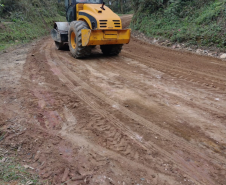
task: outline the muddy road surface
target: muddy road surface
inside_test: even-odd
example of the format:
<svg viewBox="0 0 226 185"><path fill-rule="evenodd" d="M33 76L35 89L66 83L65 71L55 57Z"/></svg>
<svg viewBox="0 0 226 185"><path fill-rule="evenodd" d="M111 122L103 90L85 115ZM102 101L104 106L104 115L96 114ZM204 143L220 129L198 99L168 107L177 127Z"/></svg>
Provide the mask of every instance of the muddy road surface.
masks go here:
<svg viewBox="0 0 226 185"><path fill-rule="evenodd" d="M0 139L1 147L8 150L7 155L14 155L19 162L30 166L32 172L39 174L40 180L54 184L99 184L108 185L115 184L126 185L137 184L141 185L148 184L156 185L169 184L173 185L180 184L188 185L193 184L226 185L226 65L225 61L154 46L132 38L130 44L124 46L119 56L113 57L107 57L102 55L99 47L94 48L90 57L82 60L72 58L70 51L57 51L52 38L48 37L29 45L21 47L0 55L1 68L0 73L0 122L1 126ZM130 23L131 15L121 17L125 27Z"/></svg>

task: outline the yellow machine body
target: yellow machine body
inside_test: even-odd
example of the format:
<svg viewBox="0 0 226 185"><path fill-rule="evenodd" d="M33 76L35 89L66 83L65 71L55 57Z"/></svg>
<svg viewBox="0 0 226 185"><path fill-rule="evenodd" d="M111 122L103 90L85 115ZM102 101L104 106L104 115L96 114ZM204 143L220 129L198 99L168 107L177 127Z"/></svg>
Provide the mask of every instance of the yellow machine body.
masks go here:
<svg viewBox="0 0 226 185"><path fill-rule="evenodd" d="M130 39L131 30L129 29L122 29L122 23L120 17L116 14L109 8L107 6L103 6L105 10L100 9L101 5L99 4L80 4L80 3L76 5L76 14L77 20L81 20L86 22L89 25L90 29L83 29L82 32L82 46L97 45L122 44L126 44L129 43Z"/></svg>
<svg viewBox="0 0 226 185"><path fill-rule="evenodd" d="M82 46L96 45L100 45L117 44L125 44L129 43L130 39L130 29L122 30L110 30L112 31L106 30L97 30L83 29L82 32Z"/></svg>

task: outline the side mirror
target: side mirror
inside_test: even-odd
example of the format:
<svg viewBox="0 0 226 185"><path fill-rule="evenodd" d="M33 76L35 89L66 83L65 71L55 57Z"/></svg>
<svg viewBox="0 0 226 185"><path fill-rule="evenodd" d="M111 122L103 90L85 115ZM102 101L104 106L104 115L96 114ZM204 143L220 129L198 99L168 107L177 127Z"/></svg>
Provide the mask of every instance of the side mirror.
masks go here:
<svg viewBox="0 0 226 185"><path fill-rule="evenodd" d="M101 7L99 7L103 10L106 10L104 8L105 2L103 2Z"/></svg>

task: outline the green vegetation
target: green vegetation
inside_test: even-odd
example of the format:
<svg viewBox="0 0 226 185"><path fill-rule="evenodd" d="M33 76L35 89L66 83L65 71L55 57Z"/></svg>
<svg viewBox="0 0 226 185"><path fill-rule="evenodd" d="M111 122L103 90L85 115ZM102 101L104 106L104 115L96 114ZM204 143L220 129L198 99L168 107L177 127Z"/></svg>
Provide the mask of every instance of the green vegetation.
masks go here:
<svg viewBox="0 0 226 185"><path fill-rule="evenodd" d="M226 27L226 0L198 0L200 1L192 0L149 0L145 1L133 0L133 6L138 6L138 8L134 8L135 13L131 25L134 30L139 30L144 33L148 36L155 37L159 37L169 39L173 42L186 42L193 45L208 46L216 46L220 48L226 48L226 33L225 35Z"/></svg>
<svg viewBox="0 0 226 185"><path fill-rule="evenodd" d="M108 7L116 13L118 13L120 15L129 14L133 13L132 4L131 5L131 0L107 0L109 1L104 1Z"/></svg>
<svg viewBox="0 0 226 185"><path fill-rule="evenodd" d="M0 6L0 18L1 16L0 23L0 50L7 48L8 46L20 43L25 43L32 40L45 35L49 34L54 22L57 21L65 21L65 16L64 4L63 2L59 3L55 0L42 1L38 0L16 0L18 1L10 0L1 0L0 3L4 6Z"/></svg>
<svg viewBox="0 0 226 185"><path fill-rule="evenodd" d="M18 182L15 184L31 184L35 185L36 184L40 184L38 181L38 177L27 172L27 169L26 169L20 165L15 162L12 158L7 158L6 161L0 163L0 184L5 184L5 185L10 183L11 182Z"/></svg>

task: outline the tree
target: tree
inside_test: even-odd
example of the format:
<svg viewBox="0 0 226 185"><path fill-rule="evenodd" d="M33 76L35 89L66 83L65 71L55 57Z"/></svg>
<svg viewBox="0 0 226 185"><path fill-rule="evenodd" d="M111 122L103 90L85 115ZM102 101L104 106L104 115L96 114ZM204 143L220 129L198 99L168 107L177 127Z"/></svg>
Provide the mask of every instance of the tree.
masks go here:
<svg viewBox="0 0 226 185"><path fill-rule="evenodd" d="M123 4L124 6L123 1L124 0L120 0L121 11L120 12L122 15L124 13L123 8Z"/></svg>
<svg viewBox="0 0 226 185"><path fill-rule="evenodd" d="M1 0L0 1L0 7L4 7L4 4L1 3Z"/></svg>

